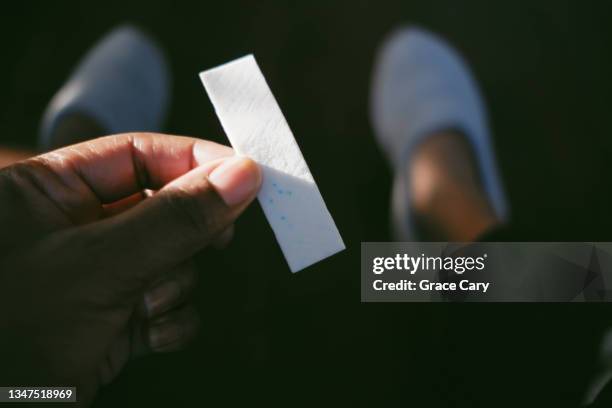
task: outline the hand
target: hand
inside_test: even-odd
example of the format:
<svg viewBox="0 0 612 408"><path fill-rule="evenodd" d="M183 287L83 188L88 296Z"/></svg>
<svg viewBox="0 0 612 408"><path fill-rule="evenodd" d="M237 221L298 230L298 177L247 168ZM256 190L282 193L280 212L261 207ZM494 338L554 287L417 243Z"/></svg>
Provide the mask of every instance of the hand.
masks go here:
<svg viewBox="0 0 612 408"><path fill-rule="evenodd" d="M173 350L181 346L193 336L197 322L193 309L183 305L196 277L190 262L193 255L211 243L227 241L234 221L254 198L261 182L261 174L257 165L249 159L232 156L232 149L214 143L185 137L135 133L105 137L35 157L0 170L0 370L0 385L53 385L76 386L79 401L87 405L100 386L114 377L129 358L147 348L159 351ZM157 191L151 195L143 194L145 190Z"/></svg>

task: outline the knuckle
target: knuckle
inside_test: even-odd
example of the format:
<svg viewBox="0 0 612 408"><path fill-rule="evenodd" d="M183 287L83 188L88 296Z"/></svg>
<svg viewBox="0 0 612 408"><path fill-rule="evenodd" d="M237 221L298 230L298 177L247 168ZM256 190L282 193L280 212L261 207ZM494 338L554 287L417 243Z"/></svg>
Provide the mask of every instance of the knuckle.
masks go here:
<svg viewBox="0 0 612 408"><path fill-rule="evenodd" d="M22 187L25 185L40 184L40 180L46 180L55 177L55 173L48 161L44 156L38 156L24 161L18 162L2 169L0 172L0 176L4 182L7 182L13 185Z"/></svg>
<svg viewBox="0 0 612 408"><path fill-rule="evenodd" d="M31 180L32 176L33 167L35 167L34 162L30 161L20 162L7 167L2 170L3 179L9 183L15 185L21 185Z"/></svg>
<svg viewBox="0 0 612 408"><path fill-rule="evenodd" d="M15 211L23 210L29 207L28 191L39 191L39 186L36 182L35 172L37 171L36 166L31 160L28 161L20 162L7 167L0 170L0 201L15 209Z"/></svg>

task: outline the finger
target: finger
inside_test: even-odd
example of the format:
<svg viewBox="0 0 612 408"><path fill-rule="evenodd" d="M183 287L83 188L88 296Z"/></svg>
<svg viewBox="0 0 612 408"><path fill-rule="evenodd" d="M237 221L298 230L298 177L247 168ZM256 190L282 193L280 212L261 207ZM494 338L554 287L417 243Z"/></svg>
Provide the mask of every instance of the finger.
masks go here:
<svg viewBox="0 0 612 408"><path fill-rule="evenodd" d="M146 287L156 279L161 272L167 271L191 257L209 243L225 229L229 227L254 198L261 183L261 173L258 166L249 158L233 157L220 162L211 172L203 166L195 169L169 184L154 195L136 206L118 215L84 227L80 230L83 239L89 239L93 244L84 246L95 252L94 257L103 256L109 275L122 278L125 289ZM131 286L127 280L133 280L137 286Z"/></svg>
<svg viewBox="0 0 612 408"><path fill-rule="evenodd" d="M155 352L169 352L178 350L184 347L196 336L200 323L196 310L191 305L186 307L167 313L159 318L150 322L148 329L148 339L151 350Z"/></svg>
<svg viewBox="0 0 612 408"><path fill-rule="evenodd" d="M234 234L234 225L232 224L227 228L220 233L214 240L212 244L215 249L223 249L227 247L233 238Z"/></svg>
<svg viewBox="0 0 612 408"><path fill-rule="evenodd" d="M195 266L191 261L182 265L163 278L144 294L144 306L147 317L151 318L155 318L168 311L186 303L196 286L197 280L197 271Z"/></svg>
<svg viewBox="0 0 612 408"><path fill-rule="evenodd" d="M99 203L112 203L148 188L157 189L197 167L220 158L231 156L234 152L229 147L194 138L147 133L130 133L100 138L54 151L29 160L33 164L37 163L50 170L53 176L59 178L59 183L50 184L42 180L40 184L47 187L47 195L61 202L65 194L64 190L79 193L75 195L91 202L93 196ZM40 172L41 177L45 177L44 172Z"/></svg>

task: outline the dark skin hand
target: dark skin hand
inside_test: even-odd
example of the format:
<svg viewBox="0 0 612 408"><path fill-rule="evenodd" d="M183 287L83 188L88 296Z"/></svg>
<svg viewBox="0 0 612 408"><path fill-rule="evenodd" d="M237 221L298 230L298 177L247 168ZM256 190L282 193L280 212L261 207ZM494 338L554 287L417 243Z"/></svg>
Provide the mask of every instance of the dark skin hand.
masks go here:
<svg viewBox="0 0 612 408"><path fill-rule="evenodd" d="M235 157L231 149L214 143L185 137L134 133L106 137L65 148L20 162L0 170L0 311L0 384L20 386L76 386L79 405L89 405L101 386L113 379L129 359L148 351L171 351L181 348L195 335L198 319L188 300L197 276L190 259L207 245L223 246L231 237L233 223L254 198L261 183L261 174L257 165L249 159Z"/></svg>

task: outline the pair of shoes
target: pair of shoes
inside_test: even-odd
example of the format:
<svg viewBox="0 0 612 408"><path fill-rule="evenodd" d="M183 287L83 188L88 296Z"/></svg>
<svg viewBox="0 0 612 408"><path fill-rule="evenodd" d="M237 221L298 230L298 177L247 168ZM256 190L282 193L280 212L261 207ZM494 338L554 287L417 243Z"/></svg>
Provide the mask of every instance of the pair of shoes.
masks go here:
<svg viewBox="0 0 612 408"><path fill-rule="evenodd" d="M410 208L409 184L404 169L411 152L423 139L437 131L452 129L461 131L471 144L478 162L482 183L497 217L502 221L506 219L508 210L491 143L485 110L476 83L462 59L446 42L433 34L418 28L403 28L393 33L383 44L376 60L371 91L371 119L378 139L395 171L391 203L396 238L403 240L416 240ZM53 98L44 115L38 144L44 149L59 147L54 132L60 120L72 114L79 113L94 119L108 134L132 131L156 131L160 129L167 110L170 97L170 76L167 62L159 48L144 34L132 26L123 26L114 30L104 38L87 54L66 83Z"/></svg>
<svg viewBox="0 0 612 408"><path fill-rule="evenodd" d="M158 131L166 115L170 98L170 76L167 61L160 49L146 34L132 26L122 26L113 30L88 52L64 85L53 97L43 116L38 142L41 149L47 150L59 147L64 142L53 136L58 125L64 118L74 114L82 114L95 121L109 134L133 131ZM82 140L71 140L77 142Z"/></svg>
<svg viewBox="0 0 612 408"><path fill-rule="evenodd" d="M493 152L484 106L475 81L463 60L445 41L422 28L400 28L389 36L380 48L374 67L371 88L370 114L376 137L394 170L395 175L393 183L391 202L392 222L396 239L406 241L418 240L411 213L409 185L406 175L406 163L415 147L428 136L444 130L458 130L465 136L474 151L483 185L496 216L502 221L506 220L508 212L505 196Z"/></svg>

